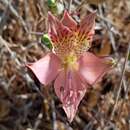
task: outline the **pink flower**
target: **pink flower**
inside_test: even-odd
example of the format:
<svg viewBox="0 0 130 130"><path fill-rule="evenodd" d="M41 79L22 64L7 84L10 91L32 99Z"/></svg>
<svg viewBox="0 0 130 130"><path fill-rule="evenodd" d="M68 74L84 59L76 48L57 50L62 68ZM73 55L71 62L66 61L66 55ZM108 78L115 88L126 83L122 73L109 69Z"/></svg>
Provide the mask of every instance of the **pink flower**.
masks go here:
<svg viewBox="0 0 130 130"><path fill-rule="evenodd" d="M63 108L70 122L72 121L76 113L79 104L82 99L83 98L88 87L93 85L99 81L105 73L107 71L112 67L112 59L107 57L98 57L88 51L88 50L91 46L91 44L92 38L94 34L95 18L96 13L92 13L86 16L79 24L74 20L72 18L68 13L66 10L63 17L61 21L59 20L54 16L50 13L48 13L48 18L49 30L48 32L51 38L53 46L53 50L52 52L47 54L37 62L30 64L27 65L34 73L42 84L46 85L50 83L51 81L55 80L54 85L54 87L56 94L59 98L63 105Z"/></svg>

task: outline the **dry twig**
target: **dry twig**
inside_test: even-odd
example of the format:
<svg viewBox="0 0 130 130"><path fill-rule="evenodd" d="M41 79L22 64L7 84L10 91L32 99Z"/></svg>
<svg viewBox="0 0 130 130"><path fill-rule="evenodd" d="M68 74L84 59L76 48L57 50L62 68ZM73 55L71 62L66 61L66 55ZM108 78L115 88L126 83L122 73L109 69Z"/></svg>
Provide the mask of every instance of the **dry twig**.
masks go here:
<svg viewBox="0 0 130 130"><path fill-rule="evenodd" d="M115 101L113 108L113 110L111 114L111 120L112 120L117 106L120 95L120 94L122 87L123 78L125 73L127 63L130 51L130 44L129 42L126 55L125 60L122 71L121 77L120 78L119 87L118 88L120 89L118 89Z"/></svg>

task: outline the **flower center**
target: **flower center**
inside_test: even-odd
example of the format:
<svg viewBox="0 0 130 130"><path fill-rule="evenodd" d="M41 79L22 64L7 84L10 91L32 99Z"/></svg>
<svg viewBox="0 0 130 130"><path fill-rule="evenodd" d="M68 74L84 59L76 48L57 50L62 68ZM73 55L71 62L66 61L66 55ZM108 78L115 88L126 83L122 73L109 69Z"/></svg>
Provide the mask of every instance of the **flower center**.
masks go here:
<svg viewBox="0 0 130 130"><path fill-rule="evenodd" d="M71 69L77 69L78 67L77 60L77 56L76 56L72 53L71 53L65 57L64 58L63 62L63 66L65 69L69 67Z"/></svg>
<svg viewBox="0 0 130 130"><path fill-rule="evenodd" d="M73 32L70 34L66 34L66 35L59 39L56 40L58 41L53 41L54 50L57 55L62 59L64 59L70 62L70 61L74 61L75 57L74 59L75 55L76 57L80 57L81 54L86 51L90 48L90 45L88 40L86 36L82 34L81 34L77 31L78 32Z"/></svg>

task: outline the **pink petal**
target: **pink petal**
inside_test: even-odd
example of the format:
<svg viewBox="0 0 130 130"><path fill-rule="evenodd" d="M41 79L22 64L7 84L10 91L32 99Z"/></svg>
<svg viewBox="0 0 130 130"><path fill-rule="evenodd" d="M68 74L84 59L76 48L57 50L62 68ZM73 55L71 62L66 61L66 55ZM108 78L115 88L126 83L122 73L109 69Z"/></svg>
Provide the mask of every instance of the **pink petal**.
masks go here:
<svg viewBox="0 0 130 130"><path fill-rule="evenodd" d="M75 30L77 28L77 24L75 20L71 17L67 11L65 9L64 14L64 15L61 21L63 24L72 30Z"/></svg>
<svg viewBox="0 0 130 130"><path fill-rule="evenodd" d="M97 57L93 54L89 52L85 52L83 56L80 58L79 63L79 71L89 84L92 85L97 82L100 81L100 80L107 71L111 69L110 68L113 66L110 63L112 59L108 58L109 57L101 58Z"/></svg>
<svg viewBox="0 0 130 130"><path fill-rule="evenodd" d="M46 85L55 79L59 71L60 67L60 61L56 55L52 53L49 53L42 58L36 62L34 63L29 64L26 66L34 72L32 73L34 73L41 83Z"/></svg>
<svg viewBox="0 0 130 130"><path fill-rule="evenodd" d="M86 91L86 85L84 81L78 72L71 71L67 70L66 72L64 71L61 72L56 79L54 86L55 87L55 91L57 95L60 99L63 104L63 108L70 122L72 121L77 111L78 107L78 106L84 95Z"/></svg>
<svg viewBox="0 0 130 130"><path fill-rule="evenodd" d="M80 27L79 28L80 34L85 35L86 35L87 38L90 43L92 42L92 40L94 33L95 22L96 12L92 13L86 16L80 23Z"/></svg>
<svg viewBox="0 0 130 130"><path fill-rule="evenodd" d="M48 14L48 18L49 30L48 31L51 37L52 41L54 41L54 42L60 39L60 38L64 38L62 37L70 33L71 32L69 28L65 26L53 15L49 12Z"/></svg>

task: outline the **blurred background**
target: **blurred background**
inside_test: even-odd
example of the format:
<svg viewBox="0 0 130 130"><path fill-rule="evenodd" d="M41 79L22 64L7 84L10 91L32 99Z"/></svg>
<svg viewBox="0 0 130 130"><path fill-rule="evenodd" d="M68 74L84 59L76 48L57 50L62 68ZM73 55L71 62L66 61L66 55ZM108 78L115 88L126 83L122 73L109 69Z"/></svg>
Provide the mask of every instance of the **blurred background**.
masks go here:
<svg viewBox="0 0 130 130"><path fill-rule="evenodd" d="M0 0L0 130L130 130L130 58L129 52L130 36L130 0ZM61 103L55 94L53 87L45 87L39 83L35 76L25 67L26 63L35 61L42 57L45 53L49 51L48 45L44 40L44 34L47 33L47 14L49 10L58 17L61 18L65 9L70 11L74 19L78 22L88 13L97 10L95 34L92 46L90 50L98 56L105 56L109 55L117 60L117 65L109 72L105 76L102 81L91 88L86 94L79 106L79 108L74 120L71 124L68 122Z"/></svg>

